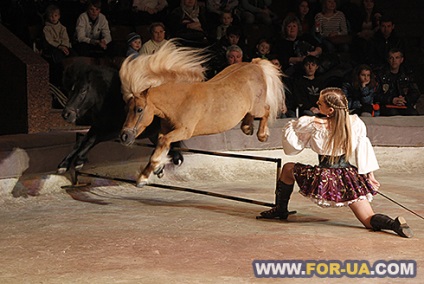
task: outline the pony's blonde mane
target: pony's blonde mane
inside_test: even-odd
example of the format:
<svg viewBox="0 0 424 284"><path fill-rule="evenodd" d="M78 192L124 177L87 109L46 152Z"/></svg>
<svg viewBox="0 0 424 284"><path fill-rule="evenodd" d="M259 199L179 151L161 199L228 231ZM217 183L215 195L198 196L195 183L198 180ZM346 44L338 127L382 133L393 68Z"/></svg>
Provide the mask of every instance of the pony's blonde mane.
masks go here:
<svg viewBox="0 0 424 284"><path fill-rule="evenodd" d="M178 46L174 40L169 40L155 53L150 55L130 56L124 60L119 73L122 84L122 91L123 97L126 102L134 95L139 95L144 91L152 87L156 87L168 82L199 82L205 80L205 74L206 68L202 65L210 59L203 50L194 48Z"/></svg>
<svg viewBox="0 0 424 284"><path fill-rule="evenodd" d="M269 119L271 123L275 121L279 112L286 112L285 97L285 92L283 84L281 79L282 75L281 71L273 64L270 61L262 59L253 59L251 64L258 64L263 70L267 88L266 91L266 102L270 108L270 115Z"/></svg>

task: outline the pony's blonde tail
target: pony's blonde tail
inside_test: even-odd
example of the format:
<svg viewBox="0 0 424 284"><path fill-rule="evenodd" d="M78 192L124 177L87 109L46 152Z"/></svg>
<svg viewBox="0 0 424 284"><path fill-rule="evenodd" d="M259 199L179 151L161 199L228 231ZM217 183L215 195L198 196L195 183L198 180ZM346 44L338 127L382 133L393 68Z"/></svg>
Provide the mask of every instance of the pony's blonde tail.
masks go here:
<svg viewBox="0 0 424 284"><path fill-rule="evenodd" d="M287 110L285 102L285 93L284 86L282 82L282 72L273 64L267 60L257 58L252 60L252 63L257 64L261 67L263 72L266 83L266 102L270 108L270 116L269 118L270 122L275 121L279 113L281 112L285 113Z"/></svg>
<svg viewBox="0 0 424 284"><path fill-rule="evenodd" d="M125 102L134 94L139 94L152 87L156 87L168 82L197 82L205 80L205 73L206 69L203 65L210 59L206 54L205 50L182 46L178 46L176 40L172 39L167 41L160 49L153 54L149 55L142 55L135 57L129 57L124 60L120 70L120 76L122 84L122 91Z"/></svg>

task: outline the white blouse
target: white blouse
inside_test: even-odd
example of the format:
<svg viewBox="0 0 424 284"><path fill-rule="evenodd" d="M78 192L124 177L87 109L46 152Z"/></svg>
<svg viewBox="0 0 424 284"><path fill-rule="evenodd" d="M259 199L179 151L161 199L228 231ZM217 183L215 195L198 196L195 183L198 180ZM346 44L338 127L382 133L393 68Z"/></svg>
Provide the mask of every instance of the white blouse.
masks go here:
<svg viewBox="0 0 424 284"><path fill-rule="evenodd" d="M318 123L314 123L314 116L303 116L296 120L289 121L283 128L283 149L286 155L295 155L301 152L305 147L309 147L315 152L320 155L331 155L331 148L326 153L324 149L329 133L325 126ZM380 169L372 146L370 141L366 135L366 127L363 121L356 115L350 115L352 134L352 151L354 155L359 174L365 174ZM345 153L341 149L336 155L341 155Z"/></svg>

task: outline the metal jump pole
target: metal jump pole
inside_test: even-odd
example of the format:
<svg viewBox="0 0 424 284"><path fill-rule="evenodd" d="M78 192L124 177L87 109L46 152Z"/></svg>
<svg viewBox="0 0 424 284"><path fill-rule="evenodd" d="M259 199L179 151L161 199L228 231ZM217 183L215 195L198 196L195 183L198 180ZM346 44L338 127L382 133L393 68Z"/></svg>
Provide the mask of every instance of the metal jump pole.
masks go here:
<svg viewBox="0 0 424 284"><path fill-rule="evenodd" d="M282 160L279 158L274 158L246 155L237 154L231 153L224 153L211 151L199 150L184 148L174 148L174 150L199 154L234 158L254 160L270 162L276 163L276 181L275 186L277 186L277 182L279 178L280 173L282 164ZM217 193L206 191L182 187L173 186L169 185L157 184L148 184L151 186L179 191L189 192L199 194L226 199L269 207L273 207L276 205L274 204L260 201L239 197ZM96 174L89 173L76 170L72 178L73 186L65 186L66 188L73 187L78 187L78 176L84 176L107 179L117 181L123 182L136 185L136 181L122 178L103 176ZM155 147L154 145L141 143L135 143L140 146L151 147ZM79 186L85 186L89 184L87 184Z"/></svg>

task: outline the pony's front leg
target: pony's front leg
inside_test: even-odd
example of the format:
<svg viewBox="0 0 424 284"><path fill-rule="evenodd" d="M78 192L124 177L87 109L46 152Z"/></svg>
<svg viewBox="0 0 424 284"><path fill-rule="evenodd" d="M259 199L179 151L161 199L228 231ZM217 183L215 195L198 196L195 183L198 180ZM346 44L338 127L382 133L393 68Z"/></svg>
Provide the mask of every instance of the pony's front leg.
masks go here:
<svg viewBox="0 0 424 284"><path fill-rule="evenodd" d="M148 163L141 173L137 180L137 187L142 187L148 183L148 180L152 172L159 175L163 170L165 163L170 147L171 141L163 135L159 135L157 145L155 149L150 158Z"/></svg>
<svg viewBox="0 0 424 284"><path fill-rule="evenodd" d="M249 135L253 135L254 129L253 120L254 122L254 116L249 113L247 113L243 119L241 125L241 129L244 134Z"/></svg>
<svg viewBox="0 0 424 284"><path fill-rule="evenodd" d="M264 116L262 116L259 123L259 127L257 133L257 137L260 142L265 142L268 140L269 134L268 121L270 113L269 108L267 108L266 107Z"/></svg>
<svg viewBox="0 0 424 284"><path fill-rule="evenodd" d="M165 135L160 134L158 138L158 142L156 148L150 158L149 162L143 170L137 180L137 186L141 187L147 184L149 176L153 173L159 175L162 173L164 167L167 160L167 155L170 149L171 143L178 141L182 141L190 138L193 132L193 127L187 124L186 123L184 128L177 128L170 132Z"/></svg>

